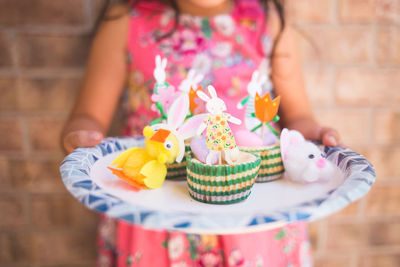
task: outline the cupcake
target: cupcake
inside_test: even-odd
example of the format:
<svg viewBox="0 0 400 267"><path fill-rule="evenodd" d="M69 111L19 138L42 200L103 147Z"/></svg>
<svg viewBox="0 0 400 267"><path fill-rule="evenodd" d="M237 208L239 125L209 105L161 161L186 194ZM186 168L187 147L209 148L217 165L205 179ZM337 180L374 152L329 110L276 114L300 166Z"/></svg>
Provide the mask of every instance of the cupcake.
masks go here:
<svg viewBox="0 0 400 267"><path fill-rule="evenodd" d="M167 172L166 179L171 180L177 180L186 179L186 168L187 158L190 153L190 145L185 145L185 153L180 163L175 162L170 164L167 164Z"/></svg>
<svg viewBox="0 0 400 267"><path fill-rule="evenodd" d="M216 204L226 204L235 203L247 199L256 180L261 161L259 156L255 154L239 151L229 123L241 124L241 120L237 119L226 112L226 106L222 99L218 98L215 89L210 85L208 89L210 97L201 91L197 91L197 95L206 102L207 113L203 123L199 128L197 133L202 133L206 131L204 136L196 138L191 141L191 150L194 157L187 161L187 181L189 193L192 198L201 202Z"/></svg>
<svg viewBox="0 0 400 267"><path fill-rule="evenodd" d="M208 165L195 158L189 158L187 162L187 182L190 196L194 199L201 202L213 204L229 204L239 202L247 199L256 180L261 162L260 158L255 154L244 152L239 152L238 158L233 165L223 164L225 165Z"/></svg>
<svg viewBox="0 0 400 267"><path fill-rule="evenodd" d="M284 172L284 168L281 156L280 148L280 144L276 142L276 144L268 146L254 147L240 147L240 150L243 151L253 153L259 156L261 160L261 164L256 182L268 182L276 180L282 178L283 172Z"/></svg>
<svg viewBox="0 0 400 267"><path fill-rule="evenodd" d="M246 111L251 119L259 122L258 125L249 131L244 131L241 133L237 133L239 138L239 150L257 154L261 159L261 164L258 177L256 182L267 182L276 180L282 177L284 169L281 157L279 140L278 137L279 134L272 125L279 120L279 116L277 114L280 102L280 98L279 96L272 100L270 93L266 93L264 96L260 96L258 92L262 92L261 88L253 88L255 92L250 92L250 95L254 95ZM256 72L252 77L256 79L263 79Z"/></svg>

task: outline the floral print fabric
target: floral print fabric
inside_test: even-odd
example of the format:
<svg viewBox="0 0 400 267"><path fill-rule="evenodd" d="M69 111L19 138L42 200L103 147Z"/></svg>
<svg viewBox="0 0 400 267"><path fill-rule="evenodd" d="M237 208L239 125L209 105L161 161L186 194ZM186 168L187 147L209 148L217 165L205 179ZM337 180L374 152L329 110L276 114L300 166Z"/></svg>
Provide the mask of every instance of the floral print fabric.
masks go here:
<svg viewBox="0 0 400 267"><path fill-rule="evenodd" d="M241 234L213 235L205 234L187 234L179 232L173 232L153 230L145 230L138 226L133 226L129 223L119 222L118 228L114 228L112 233L109 223L105 221L105 225L99 227L107 242L111 242L115 237L116 229L118 243L115 258L112 259L105 254L99 259L99 267L117 266L122 267L311 267L312 263L308 239L304 222L293 223L283 228L278 228L260 232Z"/></svg>
<svg viewBox="0 0 400 267"><path fill-rule="evenodd" d="M148 122L159 116L155 108L152 109L151 97L155 81L153 77L154 59L157 54L168 59L166 71L167 76L166 81L170 84L167 90L158 93L170 96L179 93L180 84L187 76L190 69L194 69L197 73L205 75L200 85L204 88L211 83L216 89L219 97L223 99L232 115L243 120L245 116L245 109L237 109L236 105L247 95L247 84L251 79L252 72L256 69L268 76L269 70L269 55L272 48L272 42L266 26L262 8L257 0L237 0L234 8L230 14L223 14L213 17L198 17L181 14L179 24L175 29L174 10L155 1L143 1L132 9L128 40L129 88L124 102L127 118L126 135L132 135L141 134L141 130ZM265 90L271 90L270 83L265 83ZM239 126L233 124L232 129L245 127L244 124ZM205 112L204 107L199 106L197 112ZM152 100L161 99L156 93Z"/></svg>
<svg viewBox="0 0 400 267"><path fill-rule="evenodd" d="M224 113L220 115L212 115L208 116L205 120L206 126L207 124L206 137L207 137L206 142L207 147L211 150L219 151L226 150L234 149L236 147L236 143L233 136L232 132L229 126L228 122L230 115Z"/></svg>
<svg viewBox="0 0 400 267"><path fill-rule="evenodd" d="M247 94L246 86L251 79L252 72L257 69L261 72L269 73L268 56L272 48L272 42L268 33L262 8L257 0L235 0L235 7L231 13L208 18L181 15L179 24L174 31L174 14L171 9L155 1L142 1L132 9L127 47L129 74L128 88L123 103L126 114L126 124L125 135L141 135L143 127L160 115L154 107L151 99L155 82L153 77L154 59L157 54L169 59L166 70L168 86L159 90L153 96L154 101L168 100L179 94L179 84L186 77L189 70L194 69L205 76L200 85L204 87L211 84L216 88L219 97L223 99L228 107L229 113L243 121L245 116L245 109L240 110L235 107ZM284 267L311 266L309 246L305 224L300 222L280 228L253 233L236 235L195 235L176 232L148 230L138 226L102 216L100 221L98 246L99 250L98 266L103 267L117 266L122 267L132 266L142 267L185 267L192 266L207 267L234 266L249 267L253 266ZM203 101L195 100L197 113L206 111ZM232 130L246 126L232 125ZM265 90L270 90L270 83L266 83ZM161 99L163 94L169 97Z"/></svg>

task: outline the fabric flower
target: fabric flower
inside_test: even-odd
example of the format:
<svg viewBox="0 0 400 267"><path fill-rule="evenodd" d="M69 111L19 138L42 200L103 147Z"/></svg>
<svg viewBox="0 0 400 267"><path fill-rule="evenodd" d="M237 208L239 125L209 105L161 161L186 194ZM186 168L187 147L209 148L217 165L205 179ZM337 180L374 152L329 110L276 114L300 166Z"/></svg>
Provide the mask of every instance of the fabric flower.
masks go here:
<svg viewBox="0 0 400 267"><path fill-rule="evenodd" d="M171 21L172 20L174 19L175 15L173 10L169 9L164 12L163 13L161 16L160 21L160 25L164 27L168 25Z"/></svg>
<svg viewBox="0 0 400 267"><path fill-rule="evenodd" d="M157 93L158 94L154 94L150 97L153 102L160 102L165 112L167 112L174 101L180 94L180 92L176 91L174 86L168 85L170 86L164 87L160 87Z"/></svg>
<svg viewBox="0 0 400 267"><path fill-rule="evenodd" d="M202 19L203 18L199 16L195 16L186 14L182 14L180 17L180 23L184 25L190 26L194 25L196 27L201 27Z"/></svg>
<svg viewBox="0 0 400 267"><path fill-rule="evenodd" d="M210 70L212 66L212 61L210 57L207 54L203 53L199 53L201 54L197 54L194 60L191 68L197 70L195 71L204 75L210 72Z"/></svg>
<svg viewBox="0 0 400 267"><path fill-rule="evenodd" d="M210 251L203 252L200 256L199 263L200 266L203 267L216 267L220 266L221 258L216 252L210 250Z"/></svg>
<svg viewBox="0 0 400 267"><path fill-rule="evenodd" d="M199 52L197 51L202 51L205 41L203 36L200 31L195 30L187 28L184 29L180 31L177 31L171 36L173 48L177 53L186 54L194 54Z"/></svg>
<svg viewBox="0 0 400 267"><path fill-rule="evenodd" d="M240 267L244 266L245 262L244 258L241 253L238 249L233 249L230 254L228 260L228 262L229 266Z"/></svg>
<svg viewBox="0 0 400 267"><path fill-rule="evenodd" d="M172 237L168 242L168 254L171 260L172 259L176 259L180 257L184 250L184 242L183 237L179 235L179 236Z"/></svg>
<svg viewBox="0 0 400 267"><path fill-rule="evenodd" d="M228 56L231 54L232 48L232 44L228 42L218 42L212 50L212 54L215 56L223 58Z"/></svg>
<svg viewBox="0 0 400 267"><path fill-rule="evenodd" d="M225 36L229 36L233 34L235 29L235 23L231 16L226 14L222 14L224 15L219 15L214 18L214 22L217 30L219 32L223 35Z"/></svg>

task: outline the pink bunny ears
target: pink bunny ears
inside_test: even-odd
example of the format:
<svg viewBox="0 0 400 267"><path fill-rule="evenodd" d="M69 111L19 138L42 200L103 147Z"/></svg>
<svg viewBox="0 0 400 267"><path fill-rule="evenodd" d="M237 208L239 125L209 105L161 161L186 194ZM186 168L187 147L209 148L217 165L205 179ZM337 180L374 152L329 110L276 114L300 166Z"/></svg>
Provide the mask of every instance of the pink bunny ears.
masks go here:
<svg viewBox="0 0 400 267"><path fill-rule="evenodd" d="M197 129L200 125L204 119L205 115L203 114L194 116L190 118L184 123L183 123L189 111L189 96L186 94L181 94L173 103L169 109L167 119L167 123L162 123L153 125L152 127L154 130L163 129L167 129L171 131L177 138L179 142L179 153L176 160L177 162L181 161L184 155L185 149L184 140L196 135Z"/></svg>

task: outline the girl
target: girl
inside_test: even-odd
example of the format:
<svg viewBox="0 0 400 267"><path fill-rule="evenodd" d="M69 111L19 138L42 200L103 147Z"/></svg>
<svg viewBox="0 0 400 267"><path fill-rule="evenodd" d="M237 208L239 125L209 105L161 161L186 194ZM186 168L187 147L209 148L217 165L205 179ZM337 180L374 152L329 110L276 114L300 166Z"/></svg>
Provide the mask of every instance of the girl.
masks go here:
<svg viewBox="0 0 400 267"><path fill-rule="evenodd" d="M108 129L125 84L129 84L124 105L127 117L125 135L140 134L144 126L158 116L151 108L150 96L154 82L153 74L155 54L168 58L167 81L178 89L179 82L185 78L189 69L193 68L204 77L202 85L212 84L226 103L229 110L244 115L243 111L238 111L236 105L247 94L246 87L255 68L270 75L275 94L281 96L280 126L301 131L306 138L321 141L326 145L335 146L339 140L339 135L334 129L320 126L314 119L303 85L300 59L292 28L285 23L282 3L278 0L192 0L144 1L136 0L113 7L102 22L93 41L85 78L75 106L62 134L63 146L68 153L77 147L94 146L101 141ZM305 266L309 261L309 247L304 223L296 223L282 228L242 235L190 235L174 232L146 230L123 222L116 222L109 218L103 218L100 227L100 266L293 266Z"/></svg>

